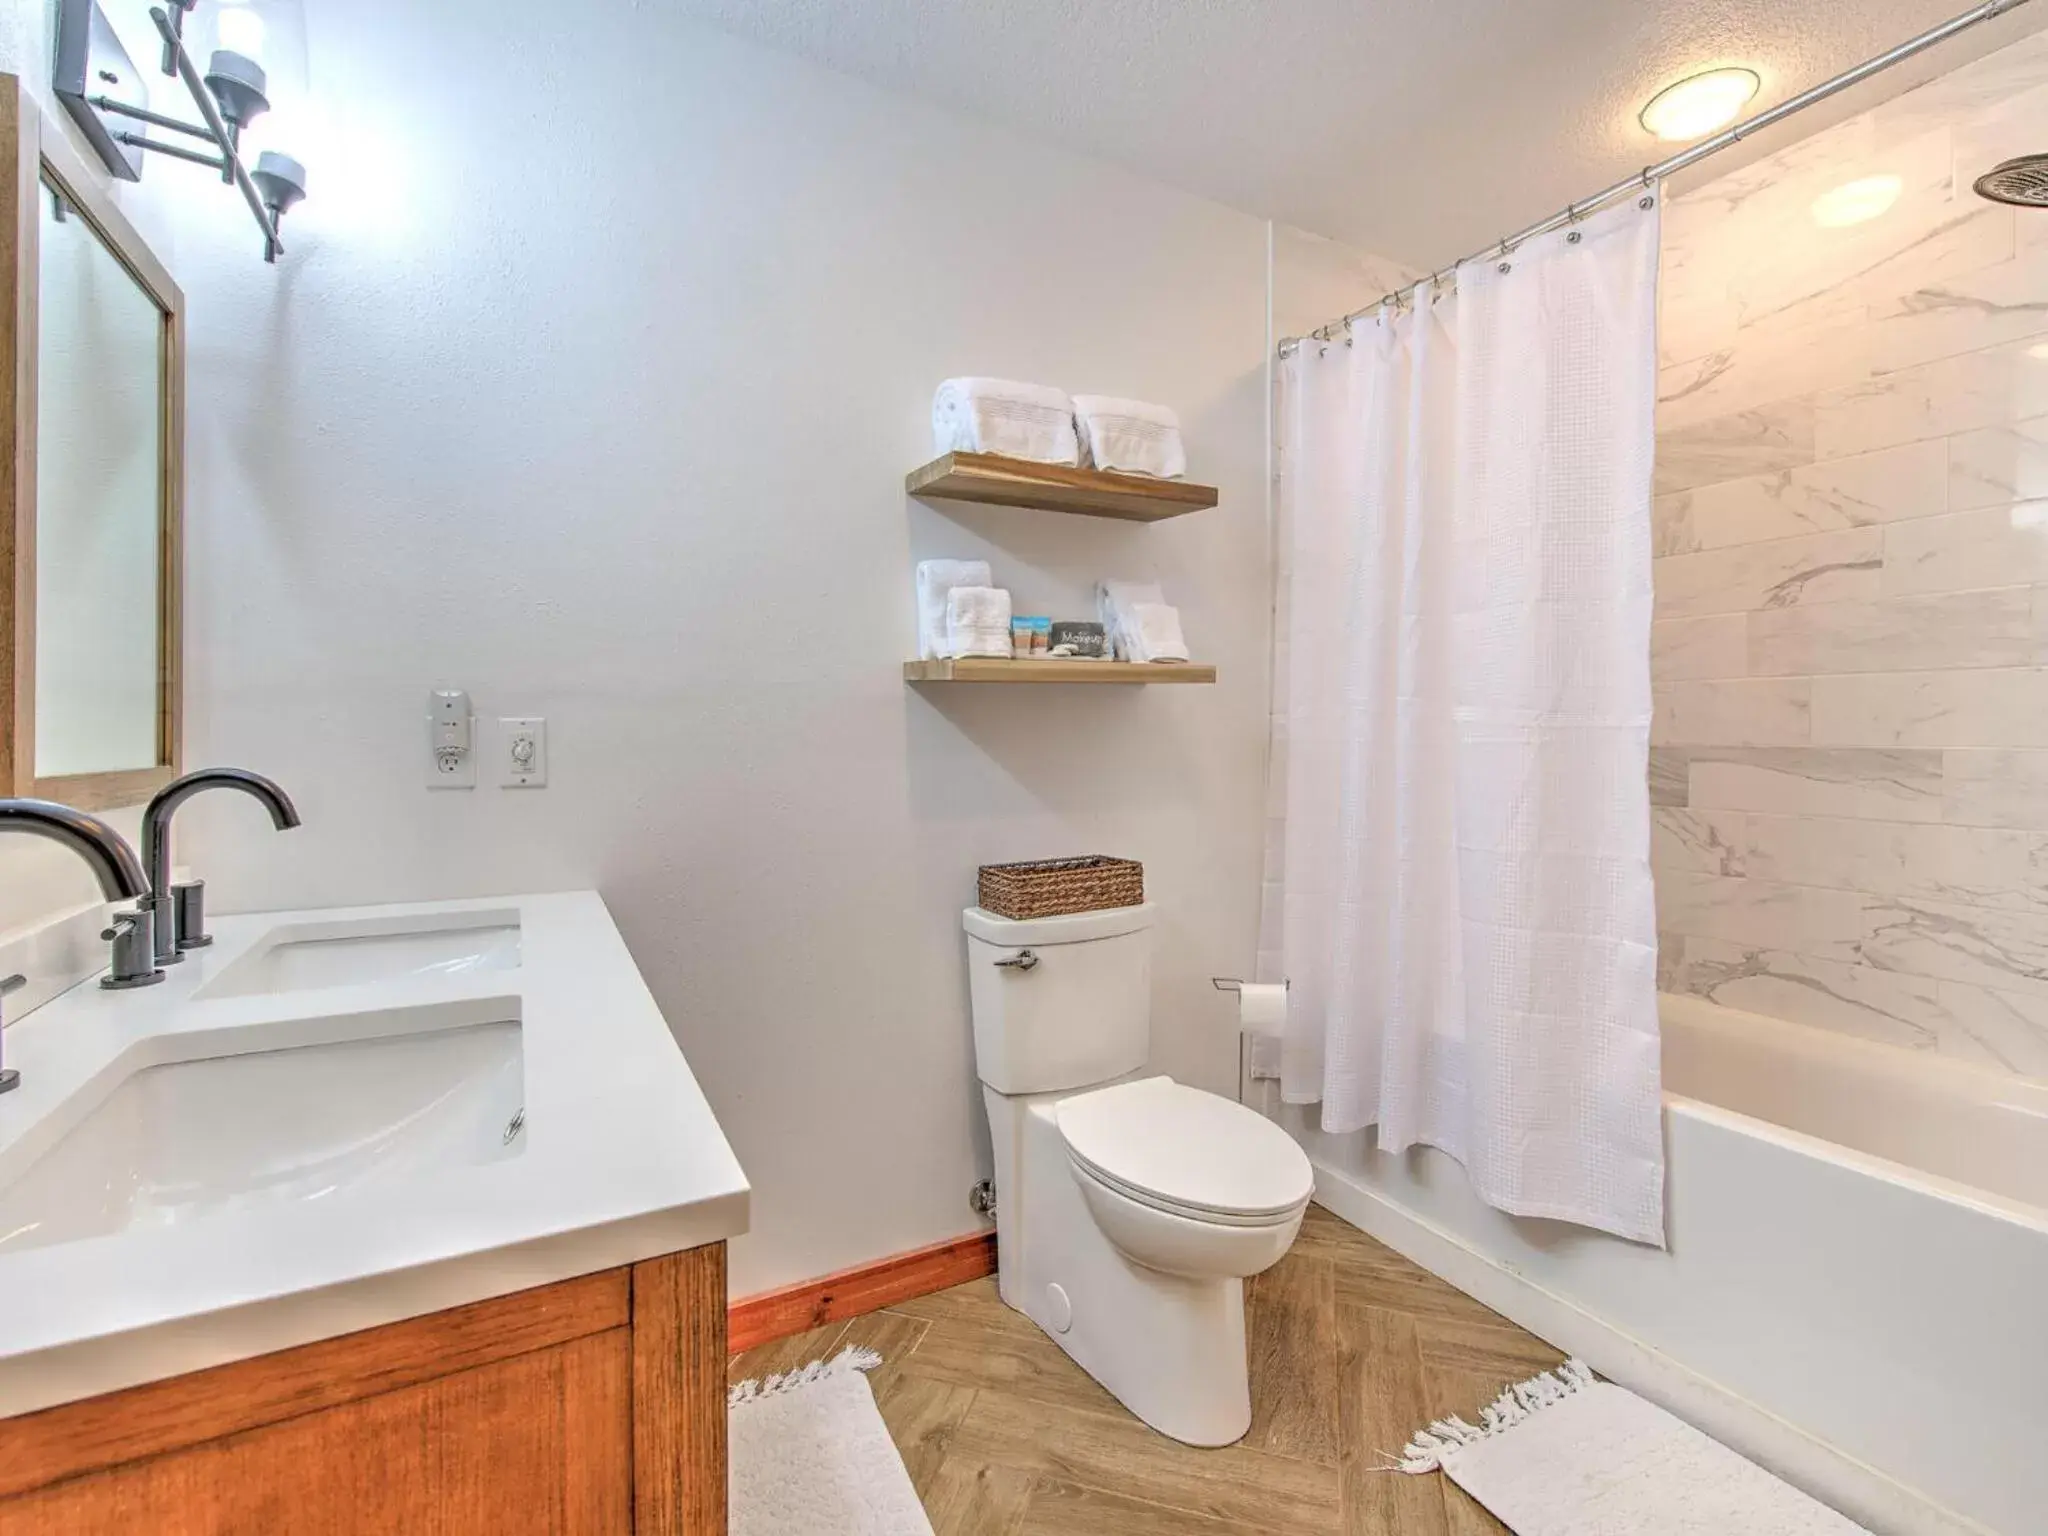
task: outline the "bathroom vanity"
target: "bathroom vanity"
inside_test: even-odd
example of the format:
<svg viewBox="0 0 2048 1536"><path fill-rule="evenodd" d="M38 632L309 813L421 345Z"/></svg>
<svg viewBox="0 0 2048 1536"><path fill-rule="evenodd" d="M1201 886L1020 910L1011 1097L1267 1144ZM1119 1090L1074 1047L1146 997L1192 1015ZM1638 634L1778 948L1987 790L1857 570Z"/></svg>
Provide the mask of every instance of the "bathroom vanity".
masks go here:
<svg viewBox="0 0 2048 1536"><path fill-rule="evenodd" d="M19 1088L0 1099L0 1532L134 1530L711 1532L724 1530L725 1240L747 1225L747 1182L599 898L581 894L216 919L214 937L145 992L110 992L85 982L6 1030Z"/></svg>

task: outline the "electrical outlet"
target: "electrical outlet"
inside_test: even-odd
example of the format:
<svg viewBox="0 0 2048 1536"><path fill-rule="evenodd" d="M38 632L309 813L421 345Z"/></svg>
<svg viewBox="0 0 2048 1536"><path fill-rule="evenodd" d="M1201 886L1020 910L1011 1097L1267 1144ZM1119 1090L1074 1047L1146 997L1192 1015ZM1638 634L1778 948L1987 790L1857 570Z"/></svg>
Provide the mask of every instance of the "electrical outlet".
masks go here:
<svg viewBox="0 0 2048 1536"><path fill-rule="evenodd" d="M546 720L539 717L507 717L499 720L500 784L504 787L545 787L547 778Z"/></svg>
<svg viewBox="0 0 2048 1536"><path fill-rule="evenodd" d="M428 787L438 789L472 789L476 783L476 755L474 749L474 719L468 694L458 690L435 690L430 697L429 730L429 755L425 769Z"/></svg>

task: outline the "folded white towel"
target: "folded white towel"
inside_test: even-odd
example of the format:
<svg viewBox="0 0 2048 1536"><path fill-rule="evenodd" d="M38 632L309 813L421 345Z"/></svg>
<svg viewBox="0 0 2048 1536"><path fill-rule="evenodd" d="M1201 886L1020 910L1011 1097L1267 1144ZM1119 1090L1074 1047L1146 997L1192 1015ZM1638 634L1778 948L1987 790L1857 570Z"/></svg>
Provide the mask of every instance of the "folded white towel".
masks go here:
<svg viewBox="0 0 2048 1536"><path fill-rule="evenodd" d="M1178 416L1171 408L1146 402L1112 397L1084 395L1073 397L1083 463L1102 469L1141 473L1162 478L1176 478L1186 475L1186 457Z"/></svg>
<svg viewBox="0 0 2048 1536"><path fill-rule="evenodd" d="M947 630L947 599L949 591L957 587L988 587L992 579L991 569L987 561L932 560L920 562L916 572L919 630L919 653L921 660L943 657Z"/></svg>
<svg viewBox="0 0 2048 1536"><path fill-rule="evenodd" d="M1129 660L1143 663L1188 661L1189 653L1182 631L1178 610L1169 604L1145 602L1133 605L1127 618Z"/></svg>
<svg viewBox="0 0 2048 1536"><path fill-rule="evenodd" d="M1072 400L1064 391L1048 386L984 377L965 377L946 380L938 388L932 405L935 452L965 451L991 453L1049 463L1076 465L1081 461Z"/></svg>
<svg viewBox="0 0 2048 1536"><path fill-rule="evenodd" d="M1008 591L985 586L956 586L948 591L945 654L949 658L974 657L1012 658L1011 618L1012 602Z"/></svg>
<svg viewBox="0 0 2048 1536"><path fill-rule="evenodd" d="M1133 607L1140 604L1162 604L1165 597L1157 584L1105 579L1098 584L1098 617L1109 636L1114 656L1119 660L1132 660L1130 643L1127 632Z"/></svg>

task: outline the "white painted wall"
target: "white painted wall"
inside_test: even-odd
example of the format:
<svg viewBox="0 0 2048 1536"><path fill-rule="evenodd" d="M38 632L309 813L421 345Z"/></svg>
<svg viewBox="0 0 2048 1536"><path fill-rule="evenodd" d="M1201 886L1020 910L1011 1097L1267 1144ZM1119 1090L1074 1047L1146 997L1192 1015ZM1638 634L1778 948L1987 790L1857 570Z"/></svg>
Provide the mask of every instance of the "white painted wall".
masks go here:
<svg viewBox="0 0 2048 1536"><path fill-rule="evenodd" d="M307 826L281 837L238 797L206 797L181 812L184 841L223 909L587 886L602 890L756 1186L756 1231L734 1251L734 1291L750 1292L971 1230L966 1191L987 1170L957 917L980 861L1103 849L1141 858L1160 906L1155 1062L1190 1081L1229 1091L1236 1053L1230 1011L1205 978L1251 965L1258 893L1269 589L1263 493L1267 227L1259 221L630 5L307 0L314 100L299 129L315 195L286 225L291 253L268 269L239 204L201 173L151 166L165 249L190 299L187 758L269 771L297 796ZM1194 474L1223 488L1219 509L1157 528L906 502L901 476L927 456L931 388L968 370L1169 401L1187 423ZM1223 681L1209 690L908 690L915 559L986 554L1025 610L1081 615L1097 575L1157 576ZM434 684L469 688L482 715L548 716L553 778L547 790L431 794L421 785L424 696ZM40 17L17 7L11 59L34 79L47 72Z"/></svg>

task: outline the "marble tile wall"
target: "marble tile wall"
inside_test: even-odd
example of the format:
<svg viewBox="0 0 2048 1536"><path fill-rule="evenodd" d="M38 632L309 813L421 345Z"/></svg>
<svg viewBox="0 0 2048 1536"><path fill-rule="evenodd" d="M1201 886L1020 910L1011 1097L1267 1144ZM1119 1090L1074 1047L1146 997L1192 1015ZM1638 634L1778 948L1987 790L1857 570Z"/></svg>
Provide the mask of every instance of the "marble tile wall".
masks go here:
<svg viewBox="0 0 2048 1536"><path fill-rule="evenodd" d="M2048 33L2023 41L1741 170L1673 197L1666 208L1661 330L1652 794L1663 986L1749 1011L2048 1078L2048 212L2017 211L1977 199L1969 182L1998 159L2048 149ZM1874 218L1830 227L1815 204L1836 188L1873 177L1895 178L1896 199Z"/></svg>

